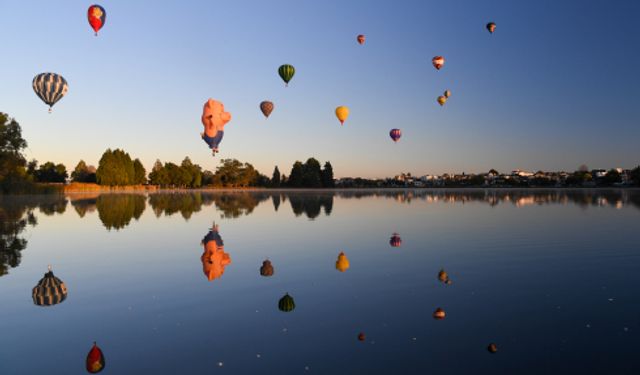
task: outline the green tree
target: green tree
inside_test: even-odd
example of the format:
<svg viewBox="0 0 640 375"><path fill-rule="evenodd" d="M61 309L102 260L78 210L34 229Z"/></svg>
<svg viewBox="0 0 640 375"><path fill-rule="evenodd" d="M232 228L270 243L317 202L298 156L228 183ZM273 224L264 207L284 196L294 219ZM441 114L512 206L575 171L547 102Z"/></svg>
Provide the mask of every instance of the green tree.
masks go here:
<svg viewBox="0 0 640 375"><path fill-rule="evenodd" d="M279 170L277 166L275 166L272 176L271 182L271 186L274 187L280 187L281 179L280 171Z"/></svg>
<svg viewBox="0 0 640 375"><path fill-rule="evenodd" d="M335 185L332 166L330 162L328 160L324 165L323 169L321 173L322 185L322 187L328 188L332 188L336 186Z"/></svg>
<svg viewBox="0 0 640 375"><path fill-rule="evenodd" d="M640 166L639 166L630 171L630 178L633 184L638 185L640 186Z"/></svg>
<svg viewBox="0 0 640 375"><path fill-rule="evenodd" d="M208 170L205 170L202 174L202 186L205 186L212 185L214 181L214 173Z"/></svg>
<svg viewBox="0 0 640 375"><path fill-rule="evenodd" d="M164 186L168 185L170 181L168 177L167 173L163 165L160 160L156 160L153 167L151 172L149 175L149 182L153 185Z"/></svg>
<svg viewBox="0 0 640 375"><path fill-rule="evenodd" d="M63 164L57 164L57 165L52 162L47 162L41 165L36 172L36 181L46 183L64 183L68 176L66 168Z"/></svg>
<svg viewBox="0 0 640 375"><path fill-rule="evenodd" d="M18 188L18 186L27 182L27 176L25 168L26 160L21 151L27 147L27 142L22 138L20 125L14 119L10 118L7 114L0 112L0 189L4 192L9 192Z"/></svg>
<svg viewBox="0 0 640 375"><path fill-rule="evenodd" d="M202 168L198 165L192 163L189 157L185 157L185 158L182 162L180 167L183 171L183 176L182 176L184 184L185 185L192 188L199 188L202 184Z"/></svg>
<svg viewBox="0 0 640 375"><path fill-rule="evenodd" d="M617 170L613 169L612 169L608 171L603 179L603 183L606 185L611 185L622 182L621 175Z"/></svg>
<svg viewBox="0 0 640 375"><path fill-rule="evenodd" d="M96 177L98 184L112 186L121 186L134 184L135 178L134 164L129 154L119 149L113 150L107 149L103 154L100 160L98 168L96 172Z"/></svg>
<svg viewBox="0 0 640 375"><path fill-rule="evenodd" d="M133 162L134 174L134 178L133 183L138 185L143 184L145 184L147 181L146 175L146 171L140 160L137 157Z"/></svg>
<svg viewBox="0 0 640 375"><path fill-rule="evenodd" d="M302 186L306 187L315 188L322 187L322 183L321 168L320 163L314 158L309 158L303 166Z"/></svg>
<svg viewBox="0 0 640 375"><path fill-rule="evenodd" d="M75 182L87 182L88 176L89 176L89 172L88 168L86 164L83 160L80 160L76 166L71 174L71 180Z"/></svg>
<svg viewBox="0 0 640 375"><path fill-rule="evenodd" d="M300 161L296 161L292 167L289 177L288 181L288 185L291 187L302 187L303 185L303 171L304 173L303 165Z"/></svg>

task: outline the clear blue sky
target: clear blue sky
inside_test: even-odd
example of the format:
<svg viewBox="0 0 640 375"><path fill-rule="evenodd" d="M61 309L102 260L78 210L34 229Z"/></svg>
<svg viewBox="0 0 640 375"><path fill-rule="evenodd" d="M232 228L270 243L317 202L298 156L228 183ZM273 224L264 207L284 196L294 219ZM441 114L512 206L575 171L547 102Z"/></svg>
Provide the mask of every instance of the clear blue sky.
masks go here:
<svg viewBox="0 0 640 375"><path fill-rule="evenodd" d="M336 176L384 177L408 171L414 174L522 169L573 170L583 163L593 168L632 167L640 163L638 144L640 137L640 30L640 2L595 0L477 1L298 1L99 1L107 12L106 25L95 38L85 16L90 1L0 1L2 63L0 67L0 110L17 119L29 144L28 158L65 163L70 171L81 158L95 166L105 148L123 148L150 168L155 160L180 162L186 155L206 169L214 170L220 158L234 158L251 163L268 176L276 164L287 175L293 162L311 157L332 162ZM227 126L219 157L212 158L206 144L199 138L201 107L208 97L222 100L234 118ZM70 90L50 114L30 86L35 74L52 71L65 76ZM297 73L287 89L276 73L279 64L294 64ZM342 128L333 111L340 105L349 105L352 114ZM264 99L275 102L275 111L266 121L257 106ZM431 66L431 57L442 54L448 61L439 72ZM391 128L401 128L404 136L396 145L387 136ZM447 88L453 94L442 109L435 100ZM490 20L498 24L492 36L484 28ZM359 32L368 37L363 47L355 42Z"/></svg>

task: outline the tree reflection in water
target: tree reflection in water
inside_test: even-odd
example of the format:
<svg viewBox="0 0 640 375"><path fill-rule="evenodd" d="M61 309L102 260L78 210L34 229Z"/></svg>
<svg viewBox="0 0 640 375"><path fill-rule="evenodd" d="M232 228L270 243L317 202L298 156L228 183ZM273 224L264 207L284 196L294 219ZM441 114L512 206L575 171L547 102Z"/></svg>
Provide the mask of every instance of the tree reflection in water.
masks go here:
<svg viewBox="0 0 640 375"><path fill-rule="evenodd" d="M118 230L128 226L132 218L138 220L144 211L146 206L146 196L138 194L105 194L98 196L96 202L96 207L98 211L99 217L103 224L108 229L114 229Z"/></svg>
<svg viewBox="0 0 640 375"><path fill-rule="evenodd" d="M21 252L27 247L27 240L21 236L27 225L33 226L37 225L37 219L34 213L36 207L46 215L51 215L64 212L67 202L63 196L56 195L33 197L11 196L0 196L0 276L8 274L10 268L14 268L19 266L21 261Z"/></svg>

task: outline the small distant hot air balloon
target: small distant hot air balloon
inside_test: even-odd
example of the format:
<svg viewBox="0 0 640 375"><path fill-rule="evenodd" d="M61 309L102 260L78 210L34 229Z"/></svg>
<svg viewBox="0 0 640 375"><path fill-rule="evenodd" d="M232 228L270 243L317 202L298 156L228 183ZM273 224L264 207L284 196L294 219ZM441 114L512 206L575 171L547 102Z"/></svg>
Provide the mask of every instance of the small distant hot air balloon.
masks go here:
<svg viewBox="0 0 640 375"><path fill-rule="evenodd" d="M389 243L392 247L400 247L402 243L401 237L400 237L398 233L393 233L392 237L390 238Z"/></svg>
<svg viewBox="0 0 640 375"><path fill-rule="evenodd" d="M447 99L445 96L440 96L437 98L437 102L441 105L439 106L443 106L446 103Z"/></svg>
<svg viewBox="0 0 640 375"><path fill-rule="evenodd" d="M491 34L494 33L494 32L496 28L496 24L493 22L489 22L486 26L487 29Z"/></svg>
<svg viewBox="0 0 640 375"><path fill-rule="evenodd" d="M357 36L357 40L360 45L363 45L365 42L365 35L361 34Z"/></svg>
<svg viewBox="0 0 640 375"><path fill-rule="evenodd" d="M266 119L267 118L268 118L274 108L274 104L272 102L268 101L264 101L260 103L260 108Z"/></svg>
<svg viewBox="0 0 640 375"><path fill-rule="evenodd" d="M350 265L349 261L343 251L339 255L335 265L336 269L340 271L341 272L345 272L348 268L349 270Z"/></svg>
<svg viewBox="0 0 640 375"><path fill-rule="evenodd" d="M444 57L440 56L436 56L432 59L432 63L434 67L438 70L440 70L443 66L445 62L445 61Z"/></svg>
<svg viewBox="0 0 640 375"><path fill-rule="evenodd" d="M278 73L281 78L285 83L285 86L288 86L289 81L292 79L295 73L295 69L292 65L286 64L279 66Z"/></svg>
<svg viewBox="0 0 640 375"><path fill-rule="evenodd" d="M98 31L103 27L106 20L106 12L102 6L95 4L88 7L88 21L94 31L96 36L98 35Z"/></svg>
<svg viewBox="0 0 640 375"><path fill-rule="evenodd" d="M287 293L286 294L286 295L282 297L279 301L278 306L279 310L285 312L289 312L295 309L295 303L293 298Z"/></svg>
<svg viewBox="0 0 640 375"><path fill-rule="evenodd" d="M361 331L358 335L358 340L361 341L365 341L366 337L364 333L362 332Z"/></svg>
<svg viewBox="0 0 640 375"><path fill-rule="evenodd" d="M444 97L448 99L451 95L451 91L449 90L445 90L445 92L443 94Z"/></svg>
<svg viewBox="0 0 640 375"><path fill-rule="evenodd" d="M443 269L441 269L438 274L438 280L442 282L446 282L449 278L447 272Z"/></svg>
<svg viewBox="0 0 640 375"><path fill-rule="evenodd" d="M34 304L41 306L52 306L62 302L67 298L67 289L64 283L53 274L50 265L48 271L44 276L32 290L32 296Z"/></svg>
<svg viewBox="0 0 640 375"><path fill-rule="evenodd" d="M396 129L392 129L389 133L389 135L394 142L396 142L400 139L402 134L400 129L394 128Z"/></svg>
<svg viewBox="0 0 640 375"><path fill-rule="evenodd" d="M441 320L445 318L446 315L444 310L440 308L438 308L434 311L433 316L433 318L437 320Z"/></svg>
<svg viewBox="0 0 640 375"><path fill-rule="evenodd" d="M342 125L343 125L349 115L349 108L345 106L340 106L336 108L335 113L341 124Z"/></svg>
<svg viewBox="0 0 640 375"><path fill-rule="evenodd" d="M487 348L487 350L491 353L496 353L497 351L497 345L494 343L490 343Z"/></svg>
<svg viewBox="0 0 640 375"><path fill-rule="evenodd" d="M260 268L260 275L263 276L268 277L273 275L274 273L274 269L269 259L265 260Z"/></svg>
<svg viewBox="0 0 640 375"><path fill-rule="evenodd" d="M54 105L68 92L68 85L66 80L62 76L55 73L42 73L35 76L32 82L32 86L34 91L41 100L49 106L49 113L51 113L53 105Z"/></svg>
<svg viewBox="0 0 640 375"><path fill-rule="evenodd" d="M101 350L94 341L93 346L87 356L86 361L86 370L90 373L99 373L104 369L105 365L105 361L104 356Z"/></svg>

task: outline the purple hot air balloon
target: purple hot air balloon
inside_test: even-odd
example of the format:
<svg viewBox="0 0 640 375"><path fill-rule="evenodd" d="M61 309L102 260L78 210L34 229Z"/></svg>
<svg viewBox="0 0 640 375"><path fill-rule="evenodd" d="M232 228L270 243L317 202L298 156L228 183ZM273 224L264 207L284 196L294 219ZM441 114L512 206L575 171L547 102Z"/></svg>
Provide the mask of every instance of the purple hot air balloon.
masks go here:
<svg viewBox="0 0 640 375"><path fill-rule="evenodd" d="M396 142L400 139L402 134L400 129L399 129L395 128L397 129L392 129L389 133L389 135L394 142Z"/></svg>

